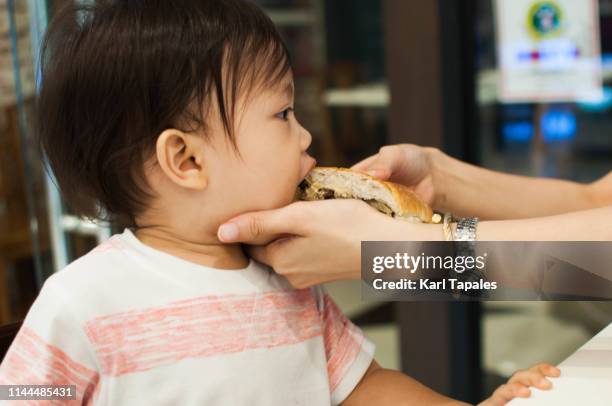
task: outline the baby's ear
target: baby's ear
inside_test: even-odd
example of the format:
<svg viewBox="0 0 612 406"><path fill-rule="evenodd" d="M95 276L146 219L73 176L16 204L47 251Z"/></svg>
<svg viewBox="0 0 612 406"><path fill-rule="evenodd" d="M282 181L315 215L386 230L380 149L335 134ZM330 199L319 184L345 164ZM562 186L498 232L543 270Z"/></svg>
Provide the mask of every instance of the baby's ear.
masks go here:
<svg viewBox="0 0 612 406"><path fill-rule="evenodd" d="M167 129L162 132L157 139L156 148L156 155L161 169L170 180L183 187L196 190L202 190L206 188L208 179L203 160L204 155L203 152L204 143L202 138L196 135L183 132L176 129Z"/></svg>

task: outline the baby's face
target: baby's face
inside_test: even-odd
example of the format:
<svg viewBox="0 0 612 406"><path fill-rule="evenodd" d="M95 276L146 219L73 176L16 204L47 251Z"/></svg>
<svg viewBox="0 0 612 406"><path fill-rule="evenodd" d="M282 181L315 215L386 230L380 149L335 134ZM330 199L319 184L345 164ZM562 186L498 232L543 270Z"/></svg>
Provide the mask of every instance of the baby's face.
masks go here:
<svg viewBox="0 0 612 406"><path fill-rule="evenodd" d="M204 162L208 162L209 182L206 193L209 202L213 201L222 215L223 219L249 211L270 209L284 206L293 201L296 188L308 172L315 166L316 162L306 151L312 140L310 133L299 124L293 111L294 101L292 78L288 75L284 82L277 88L253 94L242 110L237 110L235 128L236 142L241 158L233 151L227 136L217 139L215 148L205 152Z"/></svg>

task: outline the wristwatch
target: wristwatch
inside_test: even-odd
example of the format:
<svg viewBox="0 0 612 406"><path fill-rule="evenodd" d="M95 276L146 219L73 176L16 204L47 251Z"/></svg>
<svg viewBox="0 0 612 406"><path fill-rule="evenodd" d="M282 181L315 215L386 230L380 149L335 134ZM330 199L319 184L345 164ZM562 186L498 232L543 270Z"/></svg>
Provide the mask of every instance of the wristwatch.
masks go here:
<svg viewBox="0 0 612 406"><path fill-rule="evenodd" d="M478 218L473 217L471 218L464 218L460 219L457 223L454 240L457 241L476 241L476 229L478 222Z"/></svg>
<svg viewBox="0 0 612 406"><path fill-rule="evenodd" d="M454 237L455 245L455 256L464 256L475 257L475 251L476 229L478 222L478 218L472 217L474 218L462 218L458 220ZM474 269L467 269L459 270L455 269L455 272L462 273L467 270L471 271Z"/></svg>
<svg viewBox="0 0 612 406"><path fill-rule="evenodd" d="M469 257L476 258L476 230L478 222L478 218L473 218L463 218L458 220L456 230L454 234L454 246L455 256ZM486 280L485 274L474 265L470 267L465 266L459 270L456 267L454 270L458 279L464 282L478 282L482 280ZM488 297L488 291L479 289L477 290L470 290L467 292L460 292L457 290L452 293L455 298L463 296L482 299Z"/></svg>

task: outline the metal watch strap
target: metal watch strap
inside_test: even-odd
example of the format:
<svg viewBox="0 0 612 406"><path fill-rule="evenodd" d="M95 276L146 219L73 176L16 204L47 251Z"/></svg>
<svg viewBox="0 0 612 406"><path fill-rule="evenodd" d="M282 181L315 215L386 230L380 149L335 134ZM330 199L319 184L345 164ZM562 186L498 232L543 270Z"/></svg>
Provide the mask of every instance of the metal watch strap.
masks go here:
<svg viewBox="0 0 612 406"><path fill-rule="evenodd" d="M455 252L455 257L476 257L476 229L478 222L478 218L462 218L457 221L454 244ZM463 261L464 266L459 270L456 266L454 269L457 279L464 282L477 282L486 281L486 277L482 271L476 267L474 261L470 267ZM452 295L456 298L467 296L474 298L479 298L488 297L487 291L479 289L477 290L471 290L466 293L455 289Z"/></svg>
<svg viewBox="0 0 612 406"><path fill-rule="evenodd" d="M462 218L458 220L454 237L455 252L455 256L474 257L475 253L476 227L478 222L478 218ZM465 271L472 271L473 269L462 268L464 269L460 271L456 268L454 272L461 273Z"/></svg>
<svg viewBox="0 0 612 406"><path fill-rule="evenodd" d="M476 229L478 222L478 218L473 217L471 218L463 218L458 221L454 237L455 241L476 241Z"/></svg>

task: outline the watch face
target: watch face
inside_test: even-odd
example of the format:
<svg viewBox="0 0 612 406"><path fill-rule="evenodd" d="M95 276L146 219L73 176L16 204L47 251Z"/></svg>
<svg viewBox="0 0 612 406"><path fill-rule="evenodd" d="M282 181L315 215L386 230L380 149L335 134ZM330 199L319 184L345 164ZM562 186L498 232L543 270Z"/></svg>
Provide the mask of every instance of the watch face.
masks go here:
<svg viewBox="0 0 612 406"><path fill-rule="evenodd" d="M456 241L474 241L476 237L476 225L479 219L475 218L468 218L459 220L457 224L456 235Z"/></svg>

